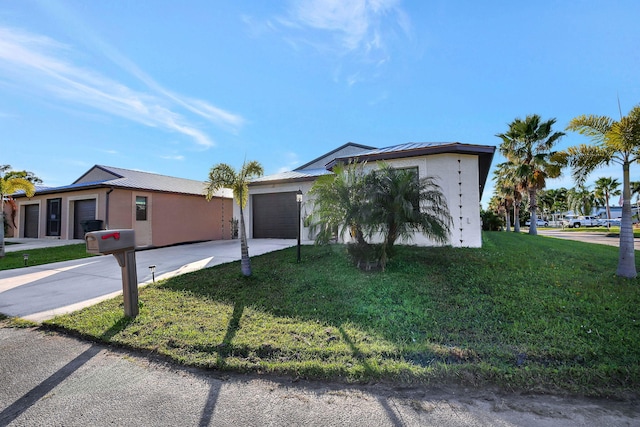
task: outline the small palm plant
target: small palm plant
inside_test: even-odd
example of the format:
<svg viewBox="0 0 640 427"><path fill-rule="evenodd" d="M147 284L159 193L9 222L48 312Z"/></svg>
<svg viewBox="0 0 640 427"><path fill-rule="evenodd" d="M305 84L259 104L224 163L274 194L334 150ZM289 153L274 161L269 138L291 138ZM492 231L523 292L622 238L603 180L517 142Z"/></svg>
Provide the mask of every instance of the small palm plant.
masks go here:
<svg viewBox="0 0 640 427"><path fill-rule="evenodd" d="M243 211L248 200L249 193L248 184L252 179L260 176L264 174L263 167L256 161L244 162L241 169L237 172L229 165L222 163L211 168L205 190L207 199L209 202L216 192L222 188L230 188L233 192L234 197L240 208L240 227L241 249L241 271L244 276L251 276L252 272L248 249L244 217Z"/></svg>

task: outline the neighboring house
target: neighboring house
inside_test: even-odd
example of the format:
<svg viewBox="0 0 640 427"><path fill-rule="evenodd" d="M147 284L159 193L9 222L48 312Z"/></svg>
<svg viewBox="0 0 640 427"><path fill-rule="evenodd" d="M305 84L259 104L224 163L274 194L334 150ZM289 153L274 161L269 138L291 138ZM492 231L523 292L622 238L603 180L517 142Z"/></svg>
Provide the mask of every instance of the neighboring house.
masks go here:
<svg viewBox="0 0 640 427"><path fill-rule="evenodd" d="M304 225L305 219L313 211L313 201L306 195L319 176L332 173L331 169L337 164L351 161L366 162L366 168L375 168L378 161L383 161L395 168L416 168L420 176L435 176L447 200L453 222L450 237L450 245L458 247L481 247L481 235L480 202L495 150L494 146L453 143L410 143L379 149L352 143L346 144L292 171L258 178L250 183L250 198L245 212L248 236L254 238L296 238L299 224L296 197L298 190L303 193L301 219L302 239L314 238ZM410 243L426 246L435 244L424 235L416 234Z"/></svg>
<svg viewBox="0 0 640 427"><path fill-rule="evenodd" d="M233 198L230 190L222 190L208 203L204 195L204 182L112 167L96 165L70 185L56 188L38 188L35 195L28 199L23 192L13 195L18 207L16 221L17 229L8 234L16 237L37 238L82 239L87 225L105 229L135 229L136 247L158 247L187 242L231 239L231 221L233 217Z"/></svg>

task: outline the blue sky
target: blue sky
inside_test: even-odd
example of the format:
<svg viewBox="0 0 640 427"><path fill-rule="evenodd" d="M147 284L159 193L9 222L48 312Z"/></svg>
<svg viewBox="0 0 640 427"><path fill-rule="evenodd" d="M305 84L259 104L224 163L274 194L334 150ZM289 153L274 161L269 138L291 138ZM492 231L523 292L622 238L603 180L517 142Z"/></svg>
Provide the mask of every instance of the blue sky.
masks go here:
<svg viewBox="0 0 640 427"><path fill-rule="evenodd" d="M221 161L238 168L245 159L260 161L268 174L295 168L349 141L379 147L409 142L457 142L498 146L497 134L505 131L513 118L534 114L557 119L556 130L563 130L570 119L581 114L600 114L619 119L618 96L623 115L640 102L640 4L637 0L560 2L347 0L271 1L170 1L0 0L0 163L34 172L49 186L68 185L97 163L205 181L210 168ZM558 148L589 141L580 135L568 134ZM588 183L602 176L622 177L618 168L598 170ZM573 186L568 171L563 178L549 182L549 188ZM489 200L493 189L490 181L482 201ZM632 169L632 180L639 180L639 168Z"/></svg>

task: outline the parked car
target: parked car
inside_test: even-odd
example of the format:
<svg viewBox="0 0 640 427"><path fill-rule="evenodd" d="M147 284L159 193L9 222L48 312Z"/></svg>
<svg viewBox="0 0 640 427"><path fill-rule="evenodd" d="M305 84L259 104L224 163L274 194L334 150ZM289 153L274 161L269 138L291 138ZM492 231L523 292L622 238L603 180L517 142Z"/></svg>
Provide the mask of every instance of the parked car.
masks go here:
<svg viewBox="0 0 640 427"><path fill-rule="evenodd" d="M576 217L571 217L563 220L563 226L570 228L578 228L582 226L589 227L594 227L599 225L599 218L595 216L580 216Z"/></svg>
<svg viewBox="0 0 640 427"><path fill-rule="evenodd" d="M621 218L609 219L605 219L607 218L603 219L600 219L599 221L599 225L601 226L605 226L609 225L610 226L620 226L621 224Z"/></svg>
<svg viewBox="0 0 640 427"><path fill-rule="evenodd" d="M547 227L549 226L549 222L545 220L541 219L537 218L539 219L536 219L536 225L539 227ZM525 222L525 226L530 226L531 224L531 223L530 219Z"/></svg>

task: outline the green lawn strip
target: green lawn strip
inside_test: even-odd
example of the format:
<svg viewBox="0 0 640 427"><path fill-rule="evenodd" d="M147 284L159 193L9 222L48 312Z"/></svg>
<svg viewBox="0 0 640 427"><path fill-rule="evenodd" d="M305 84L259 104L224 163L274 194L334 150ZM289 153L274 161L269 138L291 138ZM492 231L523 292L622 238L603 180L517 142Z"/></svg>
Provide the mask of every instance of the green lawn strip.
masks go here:
<svg viewBox="0 0 640 427"><path fill-rule="evenodd" d="M605 233L611 236L619 236L620 230L620 226L613 226L608 229L607 227L590 227L570 228L566 227L561 231L568 232L578 232L601 233ZM633 229L634 237L640 237L640 229L635 227Z"/></svg>
<svg viewBox="0 0 640 427"><path fill-rule="evenodd" d="M29 254L27 265L30 266L40 265L89 257L94 256L86 253L86 244L76 244L20 251L6 252L4 258L0 258L0 270L6 270L10 269L21 268L25 266L23 254Z"/></svg>
<svg viewBox="0 0 640 427"><path fill-rule="evenodd" d="M253 258L254 275L248 279L241 276L238 263L227 264L173 278L142 289L140 314L135 320L124 318L121 297L45 323L97 340L161 354L183 364L232 371L284 374L298 377L350 381L391 381L405 383L455 382L470 385L496 385L509 389L616 396L636 392L640 386L640 281L616 279L617 248L533 236L486 232L482 249L401 247L383 274L358 271L347 261L345 246L303 247L303 261L297 265L294 248Z"/></svg>

